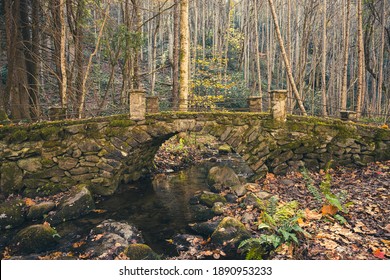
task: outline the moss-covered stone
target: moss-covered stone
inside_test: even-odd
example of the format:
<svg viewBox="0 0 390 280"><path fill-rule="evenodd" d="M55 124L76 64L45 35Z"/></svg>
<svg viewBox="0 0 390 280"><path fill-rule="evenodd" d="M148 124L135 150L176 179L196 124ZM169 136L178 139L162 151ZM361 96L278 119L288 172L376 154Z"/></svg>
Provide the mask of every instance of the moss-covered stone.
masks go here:
<svg viewBox="0 0 390 280"><path fill-rule="evenodd" d="M78 218L88 213L95 208L94 201L91 194L86 185L81 184L73 188L70 194L61 201L57 211L53 214L48 217L48 221L53 225L70 220Z"/></svg>
<svg viewBox="0 0 390 280"><path fill-rule="evenodd" d="M204 191L200 196L199 198L199 202L209 207L211 207L215 204L213 203L219 202L226 203L226 199L221 195L210 192L208 192Z"/></svg>
<svg viewBox="0 0 390 280"><path fill-rule="evenodd" d="M23 142L28 139L28 132L24 129L20 129L13 132L12 133L9 137L8 139L8 143L19 143Z"/></svg>
<svg viewBox="0 0 390 280"><path fill-rule="evenodd" d="M17 200L13 200L5 202L1 204L0 205L0 230L2 230L14 228L22 224L25 220L24 205L25 207L24 201L20 199L15 199Z"/></svg>
<svg viewBox="0 0 390 280"><path fill-rule="evenodd" d="M12 243L11 247L13 253L22 253L26 254L31 253L37 253L49 250L56 245L59 239L59 236L55 229L46 224L42 225L33 225L23 229L17 233Z"/></svg>
<svg viewBox="0 0 390 280"><path fill-rule="evenodd" d="M241 183L237 175L232 169L226 166L215 166L210 169L207 177L208 183L212 191L220 191L223 187L228 188L233 186L238 185Z"/></svg>
<svg viewBox="0 0 390 280"><path fill-rule="evenodd" d="M236 219L231 217L225 217L220 223L217 228L211 236L212 243L213 242L220 245L231 246L236 248L241 241L248 239L251 235L242 223Z"/></svg>
<svg viewBox="0 0 390 280"><path fill-rule="evenodd" d="M43 219L45 215L55 208L55 203L51 201L46 201L48 202L43 202L38 204L32 205L29 209L27 215L27 219L32 220L36 220Z"/></svg>
<svg viewBox="0 0 390 280"><path fill-rule="evenodd" d="M0 189L2 193L7 195L12 193L16 193L20 191L23 186L23 173L21 169L19 168L15 162L6 162L1 165L0 170Z"/></svg>
<svg viewBox="0 0 390 280"><path fill-rule="evenodd" d="M148 245L144 244L131 244L125 249L124 254L131 260L159 260L162 258L152 250Z"/></svg>

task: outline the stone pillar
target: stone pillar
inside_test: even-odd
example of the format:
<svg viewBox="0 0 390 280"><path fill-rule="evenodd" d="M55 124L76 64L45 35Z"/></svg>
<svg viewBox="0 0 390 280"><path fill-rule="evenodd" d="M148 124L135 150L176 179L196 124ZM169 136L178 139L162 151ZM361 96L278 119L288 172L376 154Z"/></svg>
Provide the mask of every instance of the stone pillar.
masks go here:
<svg viewBox="0 0 390 280"><path fill-rule="evenodd" d="M248 97L248 102L249 112L261 112L262 110L262 97L254 96L250 96L252 97Z"/></svg>
<svg viewBox="0 0 390 280"><path fill-rule="evenodd" d="M285 122L287 117L286 103L287 97L287 90L274 90L270 92L271 98L271 114L274 120L278 121Z"/></svg>
<svg viewBox="0 0 390 280"><path fill-rule="evenodd" d="M130 92L130 119L133 120L143 120L145 119L146 109L146 104L145 91L142 89L135 89L131 91Z"/></svg>
<svg viewBox="0 0 390 280"><path fill-rule="evenodd" d="M51 120L62 120L66 118L66 108L58 107L50 107L48 112L50 121Z"/></svg>
<svg viewBox="0 0 390 280"><path fill-rule="evenodd" d="M348 120L356 121L357 119L357 113L354 111L340 111L340 116L341 120L347 121Z"/></svg>
<svg viewBox="0 0 390 280"><path fill-rule="evenodd" d="M146 97L146 113L150 114L154 114L159 112L159 100L157 96L150 96Z"/></svg>

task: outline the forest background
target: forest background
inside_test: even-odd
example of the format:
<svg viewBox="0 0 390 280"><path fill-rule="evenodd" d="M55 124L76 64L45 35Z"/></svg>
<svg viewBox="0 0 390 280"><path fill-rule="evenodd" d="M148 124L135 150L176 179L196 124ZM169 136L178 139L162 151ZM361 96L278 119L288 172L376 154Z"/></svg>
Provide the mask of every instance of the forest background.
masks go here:
<svg viewBox="0 0 390 280"><path fill-rule="evenodd" d="M337 116L341 110L354 110L365 120L387 123L390 109L390 83L389 63L390 31L389 2L384 0L179 0L0 0L0 118L25 121L47 119L51 108L60 108L67 117L89 117L128 112L129 93L135 89L144 88L149 96L159 96L161 110L177 109L186 86L190 109L198 110L213 109L246 110L248 96L263 97L263 111L268 111L268 92L274 89L288 89L288 113L330 116Z"/></svg>

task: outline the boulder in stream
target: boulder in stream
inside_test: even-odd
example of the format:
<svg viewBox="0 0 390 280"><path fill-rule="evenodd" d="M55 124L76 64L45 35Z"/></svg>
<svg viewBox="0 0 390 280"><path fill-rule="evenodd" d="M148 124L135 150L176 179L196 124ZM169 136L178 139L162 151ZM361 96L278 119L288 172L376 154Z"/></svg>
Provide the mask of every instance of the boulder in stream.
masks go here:
<svg viewBox="0 0 390 280"><path fill-rule="evenodd" d="M38 225L33 225L25 228L18 232L11 243L12 253L22 253L24 254L35 253L46 251L54 247L57 243L59 236L56 231L48 224L40 224Z"/></svg>
<svg viewBox="0 0 390 280"><path fill-rule="evenodd" d="M234 218L230 217L225 217L219 224L215 231L213 233L211 237L212 242L221 245L225 245L231 248L237 248L240 242L251 237L250 233L241 222Z"/></svg>
<svg viewBox="0 0 390 280"><path fill-rule="evenodd" d="M88 214L91 210L95 209L94 201L90 192L85 184L81 184L76 186L75 186L71 193L62 200L57 210L53 212L48 216L48 220L51 224L55 225L69 220L76 219L84 215Z"/></svg>
<svg viewBox="0 0 390 280"><path fill-rule="evenodd" d="M207 179L209 185L211 190L214 192L219 192L223 190L224 189L232 187L236 185L241 185L240 179L239 178L237 174L230 168L226 166L213 166L209 171Z"/></svg>
<svg viewBox="0 0 390 280"><path fill-rule="evenodd" d="M158 260L162 258L147 245L145 244L131 244L124 249L124 254L131 260Z"/></svg>

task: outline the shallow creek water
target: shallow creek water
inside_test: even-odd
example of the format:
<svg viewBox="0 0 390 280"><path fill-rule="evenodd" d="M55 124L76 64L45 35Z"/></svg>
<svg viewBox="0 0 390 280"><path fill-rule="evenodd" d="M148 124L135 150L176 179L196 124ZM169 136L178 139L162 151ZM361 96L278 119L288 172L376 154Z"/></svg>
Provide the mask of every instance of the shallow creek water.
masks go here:
<svg viewBox="0 0 390 280"><path fill-rule="evenodd" d="M190 207L189 200L197 192L209 189L207 183L207 175L210 168L217 165L226 165L234 169L237 174L243 177L251 176L251 170L239 156L233 155L219 156L216 162L204 161L204 162L181 171L163 174L158 174L134 183L120 186L117 193L96 203L96 208L103 211L91 213L79 219L66 222L55 227L61 237L60 244L53 250L66 251L71 249L73 243L77 242L87 235L91 229L106 219L110 219L135 225L142 233L145 242L157 253L171 256L175 254L175 248L166 241L177 234L187 232L187 225L194 221Z"/></svg>

